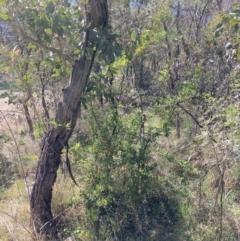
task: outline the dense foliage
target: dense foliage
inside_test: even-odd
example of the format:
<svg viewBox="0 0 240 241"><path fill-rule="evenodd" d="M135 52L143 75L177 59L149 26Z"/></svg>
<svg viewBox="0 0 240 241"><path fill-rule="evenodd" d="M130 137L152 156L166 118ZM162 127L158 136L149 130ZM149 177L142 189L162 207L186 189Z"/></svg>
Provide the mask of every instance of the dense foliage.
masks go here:
<svg viewBox="0 0 240 241"><path fill-rule="evenodd" d="M240 235L239 204L240 199L239 134L239 93L240 89L239 76L239 41L240 7L238 1L178 0L157 1L145 0L109 0L110 27L103 30L96 29L89 32L93 40L91 47L84 49L83 44L84 33L89 29L84 20L85 1L72 1L56 0L40 1L23 1L0 1L1 52L0 56L1 82L6 84L0 97L8 97L9 102L15 105L26 122L26 126L20 133L11 127L11 121L5 126L8 117L0 110L2 129L0 144L0 186L3 190L0 200L0 208L4 209L11 196L10 192L25 185L28 193L34 178L30 174L36 165L36 158L40 150L32 148L51 128L57 126L55 115L59 100L68 82L74 60L85 51L90 54L97 49L96 59L86 89L76 127L71 138L69 150L62 152L62 174L59 170L52 207L56 217L59 239L70 237L74 240L137 240L195 240L238 240ZM30 240L39 238L32 232L28 231L23 238L19 229L30 230L25 224L29 218L25 207L23 222L16 214L0 211L0 217L11 217L15 220L12 226L0 220L4 225L0 229L0 240L24 240L27 234ZM70 159L74 178L79 186L73 186L70 178L66 179L65 159ZM21 201L26 204L29 200L23 194ZM15 147L17 154L11 151L11 146Z"/></svg>

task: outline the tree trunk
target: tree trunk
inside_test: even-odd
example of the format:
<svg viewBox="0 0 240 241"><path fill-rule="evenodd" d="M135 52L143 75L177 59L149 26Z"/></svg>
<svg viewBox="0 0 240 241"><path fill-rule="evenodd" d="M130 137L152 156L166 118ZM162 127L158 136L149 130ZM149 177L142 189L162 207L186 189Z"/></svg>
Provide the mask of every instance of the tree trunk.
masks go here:
<svg viewBox="0 0 240 241"><path fill-rule="evenodd" d="M84 50L84 55L79 60L75 61L75 65L73 68L72 73L68 87L64 89L62 99L58 104L55 120L57 124L57 127L53 127L43 138L41 152L38 163L34 186L31 195L31 200L30 202L32 223L36 233L40 234L48 240L57 239L57 232L55 226L55 218L54 218L51 210L52 190L57 177L57 173L61 160L61 154L64 147L68 145L68 141L76 124L77 118L81 103L81 99L83 95L91 70L95 56L95 51L90 58ZM87 23L91 28L104 27L108 24L108 11L107 0L91 0L87 9ZM85 43L86 48L89 44L89 36L86 32Z"/></svg>
<svg viewBox="0 0 240 241"><path fill-rule="evenodd" d="M26 103L24 103L23 106L25 117L26 118L29 129L29 133L33 141L35 139L34 134L33 135L34 131L32 119L30 115L28 107Z"/></svg>

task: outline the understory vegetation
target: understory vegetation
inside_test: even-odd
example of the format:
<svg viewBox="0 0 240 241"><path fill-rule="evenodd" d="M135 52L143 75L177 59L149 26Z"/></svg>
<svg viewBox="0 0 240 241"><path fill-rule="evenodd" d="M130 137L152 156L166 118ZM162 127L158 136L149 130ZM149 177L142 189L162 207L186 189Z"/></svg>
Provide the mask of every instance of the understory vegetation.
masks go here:
<svg viewBox="0 0 240 241"><path fill-rule="evenodd" d="M67 147L63 149L56 182L53 188L52 211L59 240L73 241L240 241L240 35L240 6L238 1L180 0L140 0L113 0L108 2L110 20L107 29L87 31L93 35L93 46L87 47L86 51L89 55L97 50L95 60L81 103L81 110L77 117L77 123ZM19 1L1 1L0 6L0 72L0 98L8 101L9 106L0 102L0 241L44 240L31 226L29 203L44 138L54 128L61 126L57 121L60 117L55 115L61 97L66 89L72 69L69 58L76 59L83 51L82 37L89 27L84 24L84 9L86 1L49 0L45 1L25 0ZM18 31L18 20L24 32Z"/></svg>

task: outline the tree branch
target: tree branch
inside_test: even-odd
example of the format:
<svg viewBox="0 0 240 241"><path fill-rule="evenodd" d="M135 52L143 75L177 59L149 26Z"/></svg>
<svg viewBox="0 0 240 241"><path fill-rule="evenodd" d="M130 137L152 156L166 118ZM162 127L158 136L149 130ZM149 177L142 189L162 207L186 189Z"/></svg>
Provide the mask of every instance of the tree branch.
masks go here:
<svg viewBox="0 0 240 241"><path fill-rule="evenodd" d="M23 39L29 42L36 44L41 47L58 55L63 59L67 61L72 65L75 63L73 58L72 58L68 55L63 53L61 50L51 47L45 45L40 41L31 37L32 36L27 35L20 23L15 14L12 11L12 16L14 20L14 29L16 33L20 35Z"/></svg>
<svg viewBox="0 0 240 241"><path fill-rule="evenodd" d="M65 54L61 51L52 47L47 46L41 43L40 41L33 38L29 36L24 32L20 30L18 33L21 37L28 41L32 43L34 43L43 48L47 50L57 54L62 58L69 62L70 64L74 65L74 61L70 56Z"/></svg>
<svg viewBox="0 0 240 241"><path fill-rule="evenodd" d="M201 128L203 128L203 127L193 115L186 109L181 105L178 103L177 104L178 108L179 107L193 119L197 125Z"/></svg>

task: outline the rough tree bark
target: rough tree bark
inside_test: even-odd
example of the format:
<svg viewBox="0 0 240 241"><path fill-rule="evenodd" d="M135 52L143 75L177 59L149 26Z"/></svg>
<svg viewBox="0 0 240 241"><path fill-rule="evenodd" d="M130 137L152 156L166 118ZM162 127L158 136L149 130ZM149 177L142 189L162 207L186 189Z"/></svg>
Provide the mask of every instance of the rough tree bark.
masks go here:
<svg viewBox="0 0 240 241"><path fill-rule="evenodd" d="M95 52L90 56L85 53L75 62L69 84L67 88L63 90L62 100L58 102L58 107L56 113L56 119L57 127L53 127L48 133L46 133L42 141L42 145L35 178L35 183L31 195L30 208L31 206L31 218L33 226L36 232L46 237L47 240L55 239L57 238L57 234L55 226L55 220L52 213L51 208L52 192L54 183L55 183L62 153L63 148L68 145L68 141L71 136L76 123L81 101L91 70L95 56ZM107 0L91 0L86 7L87 23L90 28L102 28L108 25L108 9ZM85 47L88 47L90 41L88 33L86 33L85 40Z"/></svg>

